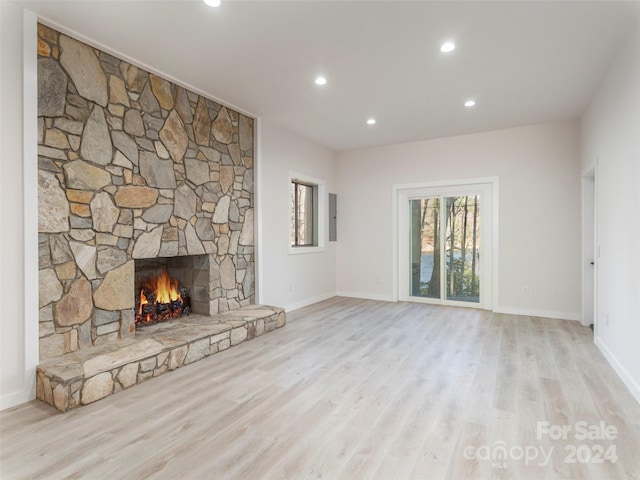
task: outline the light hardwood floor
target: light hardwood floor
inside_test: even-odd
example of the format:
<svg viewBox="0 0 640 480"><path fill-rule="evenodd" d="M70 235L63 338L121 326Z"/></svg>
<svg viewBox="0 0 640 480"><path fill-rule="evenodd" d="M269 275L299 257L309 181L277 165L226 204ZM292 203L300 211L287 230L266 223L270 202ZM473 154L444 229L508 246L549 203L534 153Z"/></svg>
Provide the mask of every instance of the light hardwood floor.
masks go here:
<svg viewBox="0 0 640 480"><path fill-rule="evenodd" d="M575 322L496 314L475 310L406 303L399 304L336 298L288 314L287 327L64 415L35 401L1 413L0 478L167 479L444 479L621 479L640 478L640 407L593 344L591 331ZM602 422L617 429L616 439L576 440L576 422L598 427ZM537 430L537 421L571 427L566 440L553 440ZM599 446L616 448L617 462L580 463L599 459ZM485 459L506 450L506 457Z"/></svg>

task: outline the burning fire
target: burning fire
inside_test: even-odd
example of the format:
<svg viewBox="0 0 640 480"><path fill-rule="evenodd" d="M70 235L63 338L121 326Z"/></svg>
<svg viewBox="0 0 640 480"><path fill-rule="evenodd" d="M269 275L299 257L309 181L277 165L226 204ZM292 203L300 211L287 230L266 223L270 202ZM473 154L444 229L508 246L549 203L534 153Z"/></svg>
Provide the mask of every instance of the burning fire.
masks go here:
<svg viewBox="0 0 640 480"><path fill-rule="evenodd" d="M181 298L178 292L178 280L170 277L166 269L160 275L146 284L147 288L150 288L155 294L156 303L166 304ZM140 308L138 313L142 313L142 305L149 303L144 293L144 289L141 289Z"/></svg>
<svg viewBox="0 0 640 480"><path fill-rule="evenodd" d="M177 317L184 313L188 314L190 310L190 303L186 289L180 287L178 280L170 277L166 269L160 275L153 279L146 281L139 289L139 296L136 300L137 308L136 323L153 323Z"/></svg>

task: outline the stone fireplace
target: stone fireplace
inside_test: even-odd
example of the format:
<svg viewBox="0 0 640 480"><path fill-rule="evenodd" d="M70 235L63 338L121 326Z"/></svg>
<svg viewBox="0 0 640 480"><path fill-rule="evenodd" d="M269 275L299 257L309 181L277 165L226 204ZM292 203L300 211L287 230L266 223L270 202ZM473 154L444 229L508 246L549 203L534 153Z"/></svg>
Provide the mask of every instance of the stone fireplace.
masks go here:
<svg viewBox="0 0 640 480"><path fill-rule="evenodd" d="M42 25L38 29L39 263L40 361L125 339L136 334L135 311L136 266L149 259L185 272L194 312L213 315L254 304L254 270L253 119ZM186 265L195 269L186 274Z"/></svg>

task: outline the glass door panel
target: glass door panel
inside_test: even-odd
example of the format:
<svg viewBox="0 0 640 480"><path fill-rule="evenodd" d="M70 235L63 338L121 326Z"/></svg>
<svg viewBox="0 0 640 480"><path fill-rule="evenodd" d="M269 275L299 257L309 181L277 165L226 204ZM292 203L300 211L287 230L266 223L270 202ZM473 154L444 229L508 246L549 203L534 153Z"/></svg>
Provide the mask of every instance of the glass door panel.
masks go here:
<svg viewBox="0 0 640 480"><path fill-rule="evenodd" d="M410 286L410 296L441 299L441 258L440 254L441 236L441 202L439 197L433 197L410 200Z"/></svg>
<svg viewBox="0 0 640 480"><path fill-rule="evenodd" d="M446 231L444 240L445 244L445 269L443 281L446 286L446 300L455 301L480 303L480 273L479 269L480 241L480 222L479 195L444 197L444 203Z"/></svg>

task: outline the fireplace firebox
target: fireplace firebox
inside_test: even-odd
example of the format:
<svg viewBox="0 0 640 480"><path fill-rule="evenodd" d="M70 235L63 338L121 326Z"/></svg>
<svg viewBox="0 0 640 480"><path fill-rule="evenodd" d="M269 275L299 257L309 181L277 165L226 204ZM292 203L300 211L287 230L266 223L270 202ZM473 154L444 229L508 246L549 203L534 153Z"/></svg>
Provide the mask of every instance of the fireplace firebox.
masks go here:
<svg viewBox="0 0 640 480"><path fill-rule="evenodd" d="M209 315L209 255L196 255L194 256L164 257L151 259L140 259L135 261L135 322L137 327L161 322L192 313Z"/></svg>

